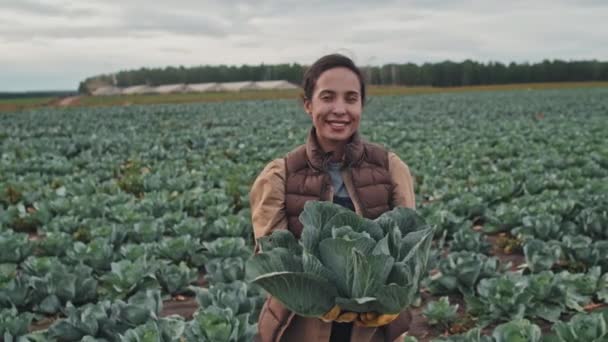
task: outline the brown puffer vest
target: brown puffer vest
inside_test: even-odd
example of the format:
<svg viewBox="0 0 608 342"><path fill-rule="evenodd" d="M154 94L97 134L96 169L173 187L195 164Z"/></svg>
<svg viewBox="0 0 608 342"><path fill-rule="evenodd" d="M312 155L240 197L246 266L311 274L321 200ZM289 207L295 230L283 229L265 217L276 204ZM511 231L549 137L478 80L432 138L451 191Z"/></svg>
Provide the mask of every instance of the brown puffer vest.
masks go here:
<svg viewBox="0 0 608 342"><path fill-rule="evenodd" d="M331 157L330 153L324 153L317 141L314 126L309 133L307 143L288 153L285 159L286 170L285 193L286 214L288 222L288 229L299 239L303 228L299 220L299 216L303 210L305 202L309 200L331 200L331 179L327 170L327 165ZM393 186L388 167L388 151L377 145L363 141L357 132L345 148L344 164L350 174L355 192L354 196L358 199L362 216L371 219L375 219L383 213L392 209L391 197Z"/></svg>
<svg viewBox="0 0 608 342"><path fill-rule="evenodd" d="M331 178L326 169L332 155L324 153L317 141L315 131L313 127L308 136L307 143L290 152L285 158L285 204L289 230L299 239L303 228L298 217L303 210L305 202L309 200L331 200ZM388 151L381 147L362 141L357 132L346 146L344 160L354 193L350 195L357 200L360 213L367 218L374 219L393 208L392 198L393 186L388 167ZM322 329L324 336L319 332L307 332L304 336L330 338L331 327L323 327L307 317L297 317L274 298L269 297L262 309L259 324L259 333L254 341L271 342L284 341L283 337L290 325L295 325L289 338L299 334L296 329ZM412 315L405 309L396 320L383 327L383 332L377 335L383 336L385 342L391 342L408 330ZM373 328L358 329L358 338L364 338L368 341L378 333Z"/></svg>

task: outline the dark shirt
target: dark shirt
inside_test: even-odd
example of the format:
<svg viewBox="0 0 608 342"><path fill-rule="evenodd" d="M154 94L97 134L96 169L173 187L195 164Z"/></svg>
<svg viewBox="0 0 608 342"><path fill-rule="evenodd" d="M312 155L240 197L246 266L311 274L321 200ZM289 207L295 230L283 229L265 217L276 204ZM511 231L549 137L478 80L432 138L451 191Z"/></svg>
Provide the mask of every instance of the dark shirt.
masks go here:
<svg viewBox="0 0 608 342"><path fill-rule="evenodd" d="M333 201L334 203L351 210L351 211L355 211L354 205L351 199L347 197L337 197L335 196Z"/></svg>
<svg viewBox="0 0 608 342"><path fill-rule="evenodd" d="M353 323L343 323L333 322L331 331L330 342L350 342Z"/></svg>

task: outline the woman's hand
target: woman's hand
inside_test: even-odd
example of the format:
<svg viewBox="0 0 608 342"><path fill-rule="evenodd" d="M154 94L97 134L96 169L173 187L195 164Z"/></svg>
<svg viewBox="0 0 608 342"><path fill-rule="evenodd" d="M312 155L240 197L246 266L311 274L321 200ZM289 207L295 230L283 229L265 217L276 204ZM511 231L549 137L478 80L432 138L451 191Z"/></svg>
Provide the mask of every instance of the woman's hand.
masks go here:
<svg viewBox="0 0 608 342"><path fill-rule="evenodd" d="M327 323L331 322L348 323L354 322L355 325L365 327L378 327L386 325L390 323L397 318L400 314L379 314L375 312L358 313L349 311L342 311L338 305L335 305L332 309L321 317L321 320Z"/></svg>
<svg viewBox="0 0 608 342"><path fill-rule="evenodd" d="M332 309L321 317L324 322L328 323L333 321L341 323L350 323L356 321L359 315L358 313L354 312L346 311L342 311L338 305L335 305Z"/></svg>
<svg viewBox="0 0 608 342"><path fill-rule="evenodd" d="M355 322L355 326L370 327L378 327L382 326L387 325L396 319L400 314L379 314L375 312L367 312L365 313L360 313L357 320Z"/></svg>

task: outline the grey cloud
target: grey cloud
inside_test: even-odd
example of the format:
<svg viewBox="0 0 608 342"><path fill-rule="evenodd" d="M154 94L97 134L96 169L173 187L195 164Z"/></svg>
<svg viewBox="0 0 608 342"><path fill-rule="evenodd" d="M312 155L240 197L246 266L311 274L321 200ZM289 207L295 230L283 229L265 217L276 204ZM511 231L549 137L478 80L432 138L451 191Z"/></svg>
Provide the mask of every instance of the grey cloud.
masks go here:
<svg viewBox="0 0 608 342"><path fill-rule="evenodd" d="M126 32L119 27L80 26L58 26L41 29L23 28L16 28L12 27L4 28L0 28L0 36L4 37L6 41L13 42L17 42L25 40L37 40L46 41L49 39L64 39L68 38L73 39L94 39L103 38L124 37Z"/></svg>
<svg viewBox="0 0 608 342"><path fill-rule="evenodd" d="M247 0L173 0L169 2L152 2L148 0L49 0L45 2L30 0L0 0L0 44L13 54L0 54L1 65L18 65L24 73L32 68L57 70L56 77L61 77L74 67L74 60L87 60L90 64L82 67L82 75L87 75L149 65L185 65L205 63L311 63L321 54L345 50L361 64L378 64L390 62L431 62L448 59L459 60L469 58L482 61L536 61L546 58L574 59L587 58L608 59L608 30L603 29L608 12L608 0L513 0L509 1L473 0L381 0L371 3L367 0L334 1L312 0L260 0L255 2ZM18 57L23 56L39 56L35 63ZM130 45L124 49L116 48L126 42ZM69 84L74 84L80 79L71 79ZM42 82L51 82L51 77Z"/></svg>
<svg viewBox="0 0 608 342"><path fill-rule="evenodd" d="M0 37L11 40L19 40L35 38L68 38L83 39L92 38L151 37L159 33L165 33L181 35L196 35L218 37L225 37L229 32L230 24L219 19L209 16L175 12L164 12L148 9L132 9L121 13L113 18L114 22L103 25L73 24L67 22L62 25L55 25L39 28L34 28L21 25L9 25L0 27Z"/></svg>
<svg viewBox="0 0 608 342"><path fill-rule="evenodd" d="M148 32L153 31L189 35L203 35L219 37L227 36L230 24L220 18L215 17L203 14L197 14L185 12L178 12L172 11L164 12L153 9L131 9L123 13L120 27L128 32Z"/></svg>
<svg viewBox="0 0 608 342"><path fill-rule="evenodd" d="M159 51L163 52L181 54L191 54L195 52L191 49L186 48L168 47L161 47L163 48L159 48Z"/></svg>
<svg viewBox="0 0 608 342"><path fill-rule="evenodd" d="M88 16L92 15L96 12L92 9L75 6L71 4L50 4L33 0L20 0L18 1L5 1L0 9L9 10L19 13L29 15L63 17Z"/></svg>
<svg viewBox="0 0 608 342"><path fill-rule="evenodd" d="M9 1L1 5L3 9L7 9L18 12L30 14L43 15L61 15L65 13L65 9L60 6L55 5L51 5L37 1L27 0L20 1Z"/></svg>
<svg viewBox="0 0 608 342"><path fill-rule="evenodd" d="M215 0L205 2L190 0L154 3L152 6L148 0L133 0L126 2L115 0L109 0L105 2L89 2L89 5L103 7L106 11L83 10L80 14L95 17L100 21L109 23L98 26L76 25L68 22L64 25L55 25L36 30L25 26L0 28L0 35L21 39L30 37L51 38L85 38L129 36L146 36L161 32L180 35L198 35L222 38L235 35L246 35L250 37L260 37L256 41L279 39L288 39L295 35L301 38L312 37L314 32L324 34L331 33L331 25L318 25L319 21L342 23L337 30L339 34L355 26L362 21L373 20L373 14L385 9L384 14L393 16L397 12L403 21L414 20L420 16L409 11L391 9L390 5L400 7L394 0L384 0L376 2L371 9L368 1L358 0L329 2L318 0L303 3L298 0L274 1L264 0L254 4L247 1L234 1L226 2ZM24 10L41 15L64 16L74 15L76 10L68 4L63 6L52 6L30 0L23 2L12 2L8 8ZM257 43L240 43L244 46ZM282 18L278 26L276 18Z"/></svg>

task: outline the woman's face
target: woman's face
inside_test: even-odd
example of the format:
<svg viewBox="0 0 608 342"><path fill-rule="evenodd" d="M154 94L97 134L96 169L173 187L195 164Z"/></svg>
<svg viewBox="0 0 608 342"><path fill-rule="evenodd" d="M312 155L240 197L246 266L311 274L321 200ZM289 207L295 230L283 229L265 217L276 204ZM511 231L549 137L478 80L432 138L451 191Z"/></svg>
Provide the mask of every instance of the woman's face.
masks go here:
<svg viewBox="0 0 608 342"><path fill-rule="evenodd" d="M358 129L362 111L362 103L360 89L361 86L357 75L347 68L341 67L337 67L325 71L321 74L316 83L313 92L312 98L304 102L305 109L312 119L313 124L316 130L317 138L322 142L333 144L347 142L349 139Z"/></svg>

